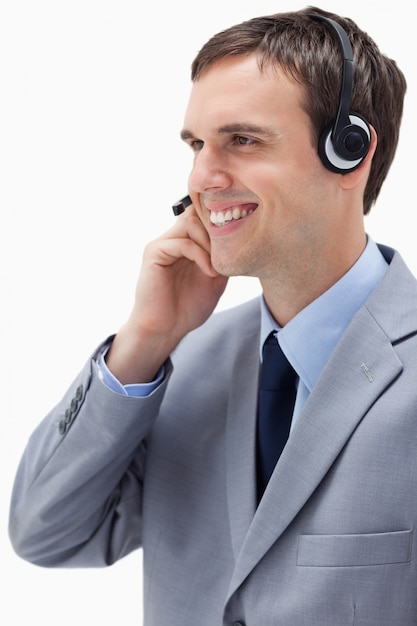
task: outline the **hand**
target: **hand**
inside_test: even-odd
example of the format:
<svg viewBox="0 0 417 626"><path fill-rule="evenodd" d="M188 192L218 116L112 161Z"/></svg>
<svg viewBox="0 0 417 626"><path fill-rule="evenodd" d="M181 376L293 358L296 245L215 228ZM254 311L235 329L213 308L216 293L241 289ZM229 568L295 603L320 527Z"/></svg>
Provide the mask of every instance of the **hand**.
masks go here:
<svg viewBox="0 0 417 626"><path fill-rule="evenodd" d="M207 232L191 205L178 219L172 228L145 248L141 272L137 283L134 307L129 319L116 336L106 359L108 367L123 384L147 382L153 379L157 371L181 339L189 332L203 323L212 313L227 284L227 278L217 273L211 265L210 252L210 240Z"/></svg>

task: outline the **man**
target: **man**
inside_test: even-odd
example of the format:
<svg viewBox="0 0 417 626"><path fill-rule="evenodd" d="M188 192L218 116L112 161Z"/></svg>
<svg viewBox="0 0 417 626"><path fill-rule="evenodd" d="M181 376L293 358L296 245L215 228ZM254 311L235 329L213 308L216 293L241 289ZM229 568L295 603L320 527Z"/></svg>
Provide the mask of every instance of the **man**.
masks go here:
<svg viewBox="0 0 417 626"><path fill-rule="evenodd" d="M143 545L145 625L316 625L417 625L417 574L413 532L417 522L417 283L396 251L375 244L365 233L363 217L374 203L395 155L406 83L401 72L352 21L311 7L302 11L254 19L215 35L199 52L192 66L193 85L181 135L195 155L188 190L192 201L170 230L146 247L132 314L116 336L101 345L62 399L32 435L17 474L11 509L10 536L19 555L42 566L105 566ZM262 434L258 431L258 381L263 344L272 331L296 373L296 396L289 438L271 474L261 483ZM229 276L258 276L264 296L212 316Z"/></svg>

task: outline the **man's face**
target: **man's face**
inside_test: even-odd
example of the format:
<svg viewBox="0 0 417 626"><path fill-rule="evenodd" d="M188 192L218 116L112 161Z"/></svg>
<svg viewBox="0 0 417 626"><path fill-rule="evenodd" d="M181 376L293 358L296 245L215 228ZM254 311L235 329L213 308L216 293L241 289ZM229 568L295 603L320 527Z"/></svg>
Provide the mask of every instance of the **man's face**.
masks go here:
<svg viewBox="0 0 417 626"><path fill-rule="evenodd" d="M216 63L193 84L182 133L182 137L194 152L194 164L189 180L189 188L196 210L211 238L212 265L222 274L256 276L262 279L280 278L286 280L295 271L300 271L320 250L324 240L331 235L336 188L335 175L328 172L320 162L313 140L309 118L302 107L303 87L278 69L269 67L260 72L256 56L226 58Z"/></svg>

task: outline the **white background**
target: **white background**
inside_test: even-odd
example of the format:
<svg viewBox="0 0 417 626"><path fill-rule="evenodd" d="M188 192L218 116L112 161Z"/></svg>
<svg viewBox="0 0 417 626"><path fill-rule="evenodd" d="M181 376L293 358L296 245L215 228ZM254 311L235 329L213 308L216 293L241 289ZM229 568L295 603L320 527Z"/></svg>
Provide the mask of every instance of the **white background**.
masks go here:
<svg viewBox="0 0 417 626"><path fill-rule="evenodd" d="M98 342L118 328L129 313L144 243L172 225L171 203L184 194L192 155L178 138L190 86L188 69L197 50L214 32L253 16L306 7L301 0L210 0L162 0L149 3L137 0L2 0L0 7L0 188L1 354L2 403L0 536L2 581L1 622L12 626L33 623L43 626L141 624L141 555L139 551L106 570L45 570L23 562L12 552L7 535L8 506L12 482L22 449L32 429L59 398ZM375 39L383 51L397 60L407 77L409 86L399 149L389 177L366 225L373 239L397 247L417 274L414 195L416 127L412 115L416 111L415 30L408 0L349 0L323 0L319 6L353 18ZM250 279L233 279L219 306L223 308L258 293L258 283Z"/></svg>

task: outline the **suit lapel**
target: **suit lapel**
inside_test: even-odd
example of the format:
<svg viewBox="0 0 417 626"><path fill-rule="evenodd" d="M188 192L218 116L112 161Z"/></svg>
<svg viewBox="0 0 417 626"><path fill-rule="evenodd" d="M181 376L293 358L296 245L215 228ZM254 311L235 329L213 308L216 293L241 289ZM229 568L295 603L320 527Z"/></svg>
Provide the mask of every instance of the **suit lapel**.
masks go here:
<svg viewBox="0 0 417 626"><path fill-rule="evenodd" d="M233 374L230 387L226 437L228 509L231 531L232 544L235 556L237 558L254 516L256 508L256 429L257 394L259 367L259 318L255 327L244 342L239 347L233 367Z"/></svg>
<svg viewBox="0 0 417 626"><path fill-rule="evenodd" d="M231 527L235 551L240 548L229 592L231 596L285 530L317 488L368 409L391 382L401 372L401 364L387 336L366 309L362 308L357 314L329 360L297 421L260 504L254 515L255 479L254 424L256 411L256 391L242 388L246 405L240 397L240 407L244 406L245 416L237 416L236 411L236 401L232 401L230 433L228 437L228 450L233 449L228 466L228 477ZM238 421L243 429L239 430Z"/></svg>

